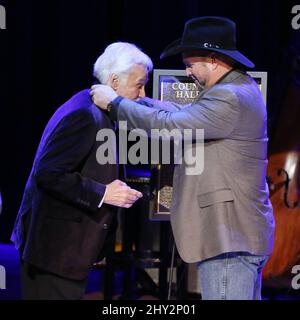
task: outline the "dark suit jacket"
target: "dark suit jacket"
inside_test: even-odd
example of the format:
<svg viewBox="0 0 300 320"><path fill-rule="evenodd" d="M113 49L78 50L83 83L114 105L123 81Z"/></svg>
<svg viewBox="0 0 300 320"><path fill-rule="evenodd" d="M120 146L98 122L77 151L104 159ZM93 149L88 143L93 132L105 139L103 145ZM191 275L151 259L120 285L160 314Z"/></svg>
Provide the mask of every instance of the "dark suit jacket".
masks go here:
<svg viewBox="0 0 300 320"><path fill-rule="evenodd" d="M85 278L93 263L102 256L105 248L105 241L115 218L115 208L105 204L99 209L99 204L105 192L105 185L111 182L118 177L118 169L116 164L108 164L100 165L96 160L97 149L105 142L96 140L97 131L104 128L114 130L113 123L104 112L98 109L91 100L87 89L74 96L56 111L46 126L37 151L31 173L27 183L11 239L22 253L22 259L44 270L72 279L81 279ZM24 216L28 216L28 227L24 230ZM111 146L115 148L115 138Z"/></svg>

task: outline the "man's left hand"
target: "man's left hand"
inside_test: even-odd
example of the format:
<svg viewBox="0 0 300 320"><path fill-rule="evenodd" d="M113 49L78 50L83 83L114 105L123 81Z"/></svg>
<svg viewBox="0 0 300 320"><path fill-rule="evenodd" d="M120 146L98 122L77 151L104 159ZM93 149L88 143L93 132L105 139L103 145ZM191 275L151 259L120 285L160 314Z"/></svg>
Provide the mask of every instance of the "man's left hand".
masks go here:
<svg viewBox="0 0 300 320"><path fill-rule="evenodd" d="M91 88L90 94L93 101L95 105L99 106L101 109L106 110L107 110L107 105L118 96L114 90L110 87L106 85L93 85Z"/></svg>

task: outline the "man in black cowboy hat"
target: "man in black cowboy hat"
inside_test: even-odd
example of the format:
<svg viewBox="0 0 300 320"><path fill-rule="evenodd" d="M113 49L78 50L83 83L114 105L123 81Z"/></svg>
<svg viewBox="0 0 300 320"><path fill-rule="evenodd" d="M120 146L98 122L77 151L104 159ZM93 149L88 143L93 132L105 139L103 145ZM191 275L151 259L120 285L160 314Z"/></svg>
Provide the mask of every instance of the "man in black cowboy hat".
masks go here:
<svg viewBox="0 0 300 320"><path fill-rule="evenodd" d="M116 95L110 88L103 86L93 86L91 93L95 104L110 111L110 117L115 120L127 120L128 128L142 128L150 133L151 128L163 129L204 129L204 171L197 175L186 175L186 164L176 165L173 183L174 188L171 212L171 223L178 251L183 260L187 262L199 262L200 287L203 299L260 299L262 270L273 248L274 225L273 211L269 198L269 191L266 182L267 152L266 109L261 93L255 82L244 70L255 65L236 49L236 36L235 23L224 17L199 17L187 22L181 39L174 42L165 49L161 57L182 53L186 72L203 90L192 105L186 106L146 99L135 102Z"/></svg>

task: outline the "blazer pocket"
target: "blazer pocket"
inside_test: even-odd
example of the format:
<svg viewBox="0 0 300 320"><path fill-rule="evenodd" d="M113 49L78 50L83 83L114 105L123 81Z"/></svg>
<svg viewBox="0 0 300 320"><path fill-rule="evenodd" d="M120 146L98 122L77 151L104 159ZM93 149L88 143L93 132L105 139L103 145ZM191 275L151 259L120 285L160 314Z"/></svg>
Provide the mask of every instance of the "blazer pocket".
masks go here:
<svg viewBox="0 0 300 320"><path fill-rule="evenodd" d="M206 193L204 194L198 195L198 203L200 208L202 208L210 206L217 203L232 201L234 200L233 195L231 189L221 189L213 192Z"/></svg>
<svg viewBox="0 0 300 320"><path fill-rule="evenodd" d="M55 211L46 213L46 215L45 215L47 219L58 220L64 221L79 222L79 223L82 222L82 215L77 212L74 212L74 210L68 210L64 209L66 210Z"/></svg>
<svg viewBox="0 0 300 320"><path fill-rule="evenodd" d="M63 216L61 217L49 215L47 215L46 218L52 220L64 221L73 222L79 223L82 222L82 218L80 217L67 217Z"/></svg>

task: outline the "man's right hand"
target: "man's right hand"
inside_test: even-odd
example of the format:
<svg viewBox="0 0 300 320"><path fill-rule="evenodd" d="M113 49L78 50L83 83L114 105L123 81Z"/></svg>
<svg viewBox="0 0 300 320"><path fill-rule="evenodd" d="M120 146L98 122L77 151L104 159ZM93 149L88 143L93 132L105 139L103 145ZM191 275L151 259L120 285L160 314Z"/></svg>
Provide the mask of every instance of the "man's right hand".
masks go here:
<svg viewBox="0 0 300 320"><path fill-rule="evenodd" d="M131 188L125 183L117 179L112 182L106 186L106 193L103 202L111 205L126 208L130 208L133 204L137 200L142 197L142 193L136 190Z"/></svg>
<svg viewBox="0 0 300 320"><path fill-rule="evenodd" d="M108 104L118 96L117 94L110 86L106 85L93 85L90 91L90 94L94 104L104 110L108 110L107 109Z"/></svg>

